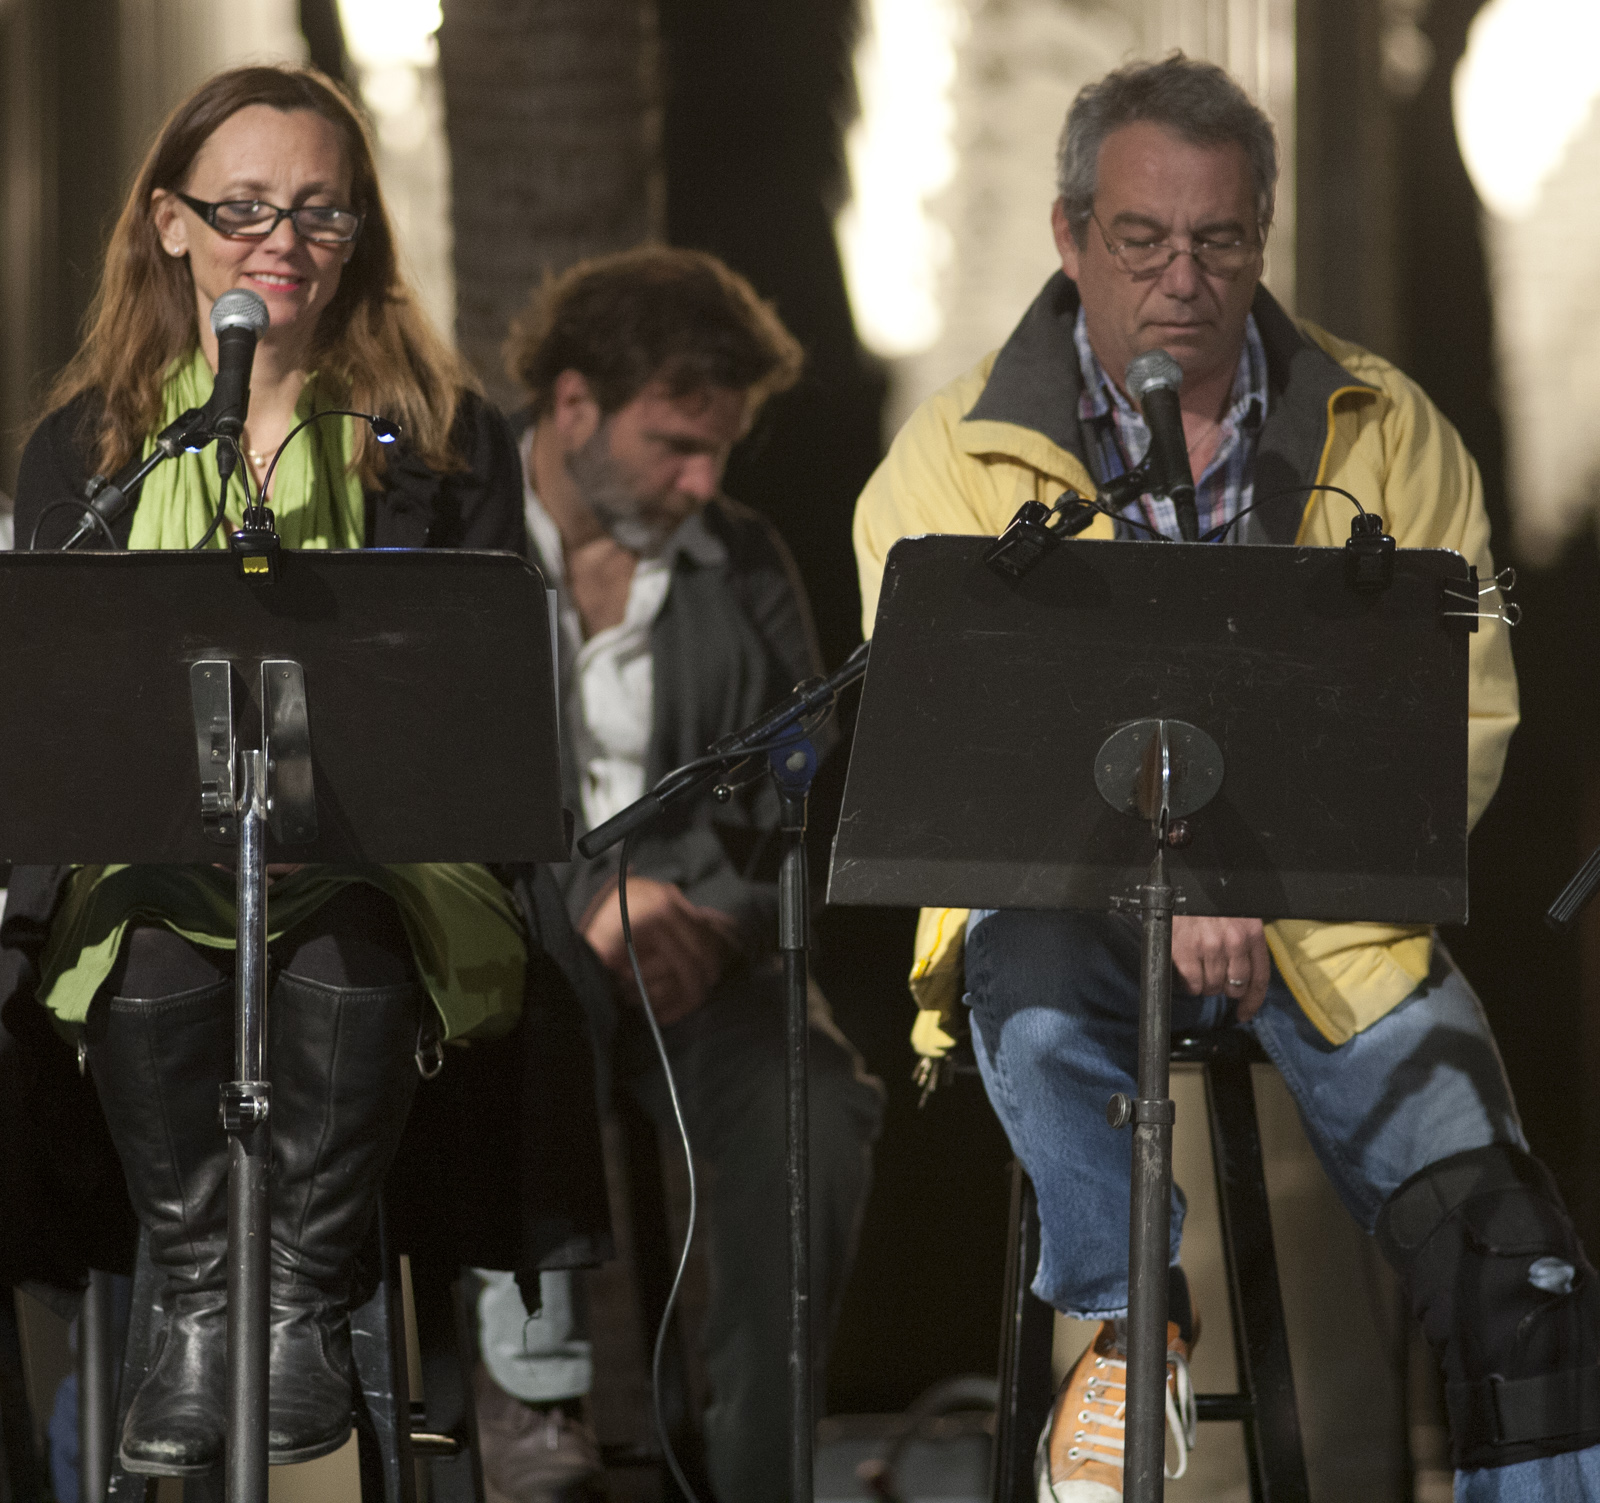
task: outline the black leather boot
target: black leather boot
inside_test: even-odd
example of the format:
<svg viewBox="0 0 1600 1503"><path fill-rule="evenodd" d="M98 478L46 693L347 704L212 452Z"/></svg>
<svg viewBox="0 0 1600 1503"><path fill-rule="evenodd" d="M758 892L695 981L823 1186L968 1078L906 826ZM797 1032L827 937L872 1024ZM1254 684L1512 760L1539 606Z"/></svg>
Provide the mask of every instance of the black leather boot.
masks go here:
<svg viewBox="0 0 1600 1503"><path fill-rule="evenodd" d="M424 991L419 984L360 989L336 987L284 974L274 987L268 1011L273 1143L269 1459L273 1465L306 1461L339 1448L350 1433L354 1400L347 1301L351 1266L369 1231L381 1185L397 1148L418 1078L415 1056Z"/></svg>
<svg viewBox="0 0 1600 1503"><path fill-rule="evenodd" d="M161 1301L166 1320L149 1374L133 1398L121 1437L120 1458L126 1471L151 1475L183 1476L207 1472L221 1457L225 1428L226 1353L227 1139L218 1117L219 1084L231 1075L231 987L224 982L158 1000L97 999L85 1033L88 1056L102 1108L123 1166L133 1206L147 1231L150 1258L165 1277Z"/></svg>

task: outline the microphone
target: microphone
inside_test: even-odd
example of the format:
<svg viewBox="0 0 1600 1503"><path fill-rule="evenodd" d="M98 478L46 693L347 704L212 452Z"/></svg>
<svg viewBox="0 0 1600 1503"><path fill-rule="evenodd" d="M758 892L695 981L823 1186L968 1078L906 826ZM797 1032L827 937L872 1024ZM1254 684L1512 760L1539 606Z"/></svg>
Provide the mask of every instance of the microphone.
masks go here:
<svg viewBox="0 0 1600 1503"><path fill-rule="evenodd" d="M1166 496L1174 506L1182 540L1196 542L1199 534L1194 485L1183 428L1179 397L1183 376L1179 364L1166 350L1154 349L1141 354L1129 363L1126 374L1127 391L1140 409L1151 434L1150 449L1141 467L1148 471L1151 492Z"/></svg>
<svg viewBox="0 0 1600 1503"><path fill-rule="evenodd" d="M248 408L250 375L257 335L268 326L269 314L263 298L249 289L231 289L215 300L210 321L218 340L218 367L212 393L204 407L188 409L156 436L150 456L132 461L114 477L93 476L84 489L83 499L90 504L76 529L62 546L65 551L75 548L90 534L117 521L134 502L146 477L158 464L186 450L198 450L215 437L227 437L234 442L218 445L218 472L225 486L237 461L236 447Z"/></svg>
<svg viewBox="0 0 1600 1503"><path fill-rule="evenodd" d="M257 337L269 325L269 313L263 298L249 289L235 288L223 293L213 304L210 321L218 346L218 361L213 390L205 409L212 437L233 441L218 444L217 459L219 475L225 485L234 468L249 403L249 381Z"/></svg>

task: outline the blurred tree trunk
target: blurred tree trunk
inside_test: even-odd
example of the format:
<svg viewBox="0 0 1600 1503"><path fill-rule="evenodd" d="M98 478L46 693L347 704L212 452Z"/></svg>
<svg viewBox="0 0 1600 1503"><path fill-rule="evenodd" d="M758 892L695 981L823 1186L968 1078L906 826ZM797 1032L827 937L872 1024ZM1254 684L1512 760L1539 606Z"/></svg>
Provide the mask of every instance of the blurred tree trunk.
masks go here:
<svg viewBox="0 0 1600 1503"><path fill-rule="evenodd" d="M334 79L349 85L354 85L354 73L346 46L337 0L298 0L298 13L300 30L305 40L310 62Z"/></svg>
<svg viewBox="0 0 1600 1503"><path fill-rule="evenodd" d="M541 277L586 256L625 248L661 236L663 191L660 161L655 0L444 0L439 54L452 162L458 345L502 405L515 406L519 397L503 372L500 351L509 324Z"/></svg>
<svg viewBox="0 0 1600 1503"><path fill-rule="evenodd" d="M128 91L119 71L119 6L115 0L0 0L0 331L0 492L11 489L22 442L48 383L77 347L79 323L99 275L103 238L123 190L117 144L120 100Z"/></svg>
<svg viewBox="0 0 1600 1503"><path fill-rule="evenodd" d="M794 553L810 594L825 658L836 663L860 640L860 606L849 530L855 500L880 458L885 372L859 345L833 230L834 217L849 192L843 133L856 111L853 59L861 0L766 0L659 0L663 65L667 235L672 244L710 250L751 280L807 350L801 386L772 403L734 457L725 480L728 493L771 517ZM826 822L826 797L813 800L817 828Z"/></svg>

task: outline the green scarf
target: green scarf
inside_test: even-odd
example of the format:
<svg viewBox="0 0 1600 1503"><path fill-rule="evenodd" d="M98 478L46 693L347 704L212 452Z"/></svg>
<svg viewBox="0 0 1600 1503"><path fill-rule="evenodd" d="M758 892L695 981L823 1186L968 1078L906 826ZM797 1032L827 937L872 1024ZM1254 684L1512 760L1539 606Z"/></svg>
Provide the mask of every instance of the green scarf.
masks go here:
<svg viewBox="0 0 1600 1503"><path fill-rule="evenodd" d="M284 451L274 475L271 505L284 547L359 549L364 540L365 504L362 486L348 459L354 442L352 418L325 419L295 437ZM204 535L215 513L220 487L213 446L196 453L186 452L156 467L144 484L129 536L129 549L187 549ZM198 345L190 357L174 362L164 383L162 429L189 408L202 406L209 397L215 377ZM227 548L226 531L241 524L244 501L243 474L248 465L241 461L230 481L224 528L218 528L210 547ZM319 409L315 374L308 378L295 409L296 424ZM144 455L154 453L153 437L145 442Z"/></svg>

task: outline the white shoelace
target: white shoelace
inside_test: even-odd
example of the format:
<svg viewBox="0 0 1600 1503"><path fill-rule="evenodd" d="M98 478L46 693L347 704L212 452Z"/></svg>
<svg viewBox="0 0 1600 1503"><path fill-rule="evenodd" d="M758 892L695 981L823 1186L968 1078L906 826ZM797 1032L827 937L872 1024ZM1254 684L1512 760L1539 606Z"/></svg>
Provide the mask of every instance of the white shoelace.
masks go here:
<svg viewBox="0 0 1600 1503"><path fill-rule="evenodd" d="M1176 1450L1176 1468L1165 1471L1167 1477L1175 1480L1185 1475L1189 1455L1196 1441L1198 1417L1194 1391L1187 1360L1182 1354L1168 1350L1168 1361L1173 1377L1167 1386L1165 1400L1166 1419Z"/></svg>
<svg viewBox="0 0 1600 1503"><path fill-rule="evenodd" d="M1114 1437L1090 1436L1086 1428L1077 1429L1067 1454L1070 1461L1097 1461L1120 1468L1123 1464L1126 1400L1126 1363L1122 1359L1092 1354L1093 1367L1100 1376L1091 1376L1085 1386L1084 1405L1075 1418L1078 1424L1116 1431ZM1115 1446L1115 1450L1101 1449L1097 1442Z"/></svg>
<svg viewBox="0 0 1600 1503"><path fill-rule="evenodd" d="M1123 1358L1095 1355L1092 1363L1101 1376L1091 1376L1085 1387L1084 1404L1075 1418L1080 1425L1116 1432L1113 1436L1090 1434L1087 1428L1076 1429L1067 1457L1073 1461L1097 1461L1119 1468L1124 1464L1126 1417L1126 1362ZM1167 1424L1176 1452L1176 1468L1164 1468L1167 1478L1176 1480L1184 1476L1197 1433L1197 1408L1187 1360L1180 1353L1169 1351L1167 1360L1173 1376L1166 1389L1165 1408Z"/></svg>

